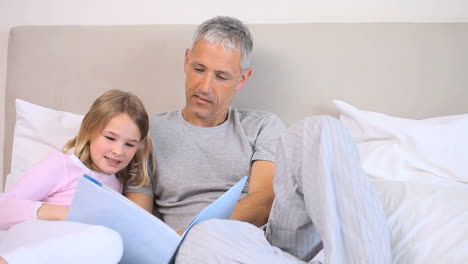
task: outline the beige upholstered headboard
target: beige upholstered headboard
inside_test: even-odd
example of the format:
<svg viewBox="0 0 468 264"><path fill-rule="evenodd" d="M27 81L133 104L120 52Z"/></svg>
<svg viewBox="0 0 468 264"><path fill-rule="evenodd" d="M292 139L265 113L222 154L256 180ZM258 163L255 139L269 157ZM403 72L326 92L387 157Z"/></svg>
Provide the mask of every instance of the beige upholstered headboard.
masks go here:
<svg viewBox="0 0 468 264"><path fill-rule="evenodd" d="M376 23L352 24L330 23L308 23L310 24L252 25L251 29L255 38L253 64L254 73L248 85L236 95L235 105L244 108L267 110L278 114L288 125L308 115L323 114L336 115L330 100L340 99L361 108L409 118L423 118L468 112L468 23ZM4 158L4 176L9 172L15 115L14 99L19 98L54 109L84 113L95 98L105 90L113 88L133 91L143 99L150 113L180 108L184 101L184 86L183 59L185 48L189 47L194 25L138 25L134 26L25 26L13 28L10 34L8 56L6 94L6 122Z"/></svg>

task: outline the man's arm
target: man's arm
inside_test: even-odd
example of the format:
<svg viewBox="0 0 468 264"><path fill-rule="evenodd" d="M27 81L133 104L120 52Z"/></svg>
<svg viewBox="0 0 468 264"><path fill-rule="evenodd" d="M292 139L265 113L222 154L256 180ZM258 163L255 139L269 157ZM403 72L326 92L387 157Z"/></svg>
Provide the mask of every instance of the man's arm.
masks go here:
<svg viewBox="0 0 468 264"><path fill-rule="evenodd" d="M232 214L230 219L248 222L257 226L262 226L267 222L274 198L273 183L275 164L274 162L258 160L253 162L250 175L248 195L246 197L239 201Z"/></svg>
<svg viewBox="0 0 468 264"><path fill-rule="evenodd" d="M153 207L153 197L147 194L135 192L128 192L124 194L126 195L125 196L133 202L141 207L150 213L152 213Z"/></svg>

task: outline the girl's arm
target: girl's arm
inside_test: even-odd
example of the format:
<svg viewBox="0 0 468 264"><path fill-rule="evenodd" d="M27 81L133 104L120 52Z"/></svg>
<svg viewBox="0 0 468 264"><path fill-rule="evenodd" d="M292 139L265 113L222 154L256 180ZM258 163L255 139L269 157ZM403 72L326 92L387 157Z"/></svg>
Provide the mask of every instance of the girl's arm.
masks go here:
<svg viewBox="0 0 468 264"><path fill-rule="evenodd" d="M63 219L66 214L64 206L55 206L41 202L45 200L57 191L59 187L63 183L66 176L65 159L65 155L57 151L53 153L47 158L32 168L7 192L0 195L0 229L7 229L15 224L28 220L41 219L55 220L56 218ZM38 211L42 213L38 215Z"/></svg>
<svg viewBox="0 0 468 264"><path fill-rule="evenodd" d="M63 205L59 205L51 204L44 203L38 210L37 213L37 217L38 219L47 220L56 220L54 221L66 220L68 214L69 208L69 207Z"/></svg>

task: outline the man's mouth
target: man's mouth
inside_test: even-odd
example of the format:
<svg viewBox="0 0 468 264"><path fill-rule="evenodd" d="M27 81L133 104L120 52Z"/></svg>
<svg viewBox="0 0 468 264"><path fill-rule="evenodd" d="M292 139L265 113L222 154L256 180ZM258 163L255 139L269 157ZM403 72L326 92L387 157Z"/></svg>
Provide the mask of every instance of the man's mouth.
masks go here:
<svg viewBox="0 0 468 264"><path fill-rule="evenodd" d="M212 102L208 99L202 96L198 95L194 95L195 99L196 97L197 102L204 104L207 104Z"/></svg>

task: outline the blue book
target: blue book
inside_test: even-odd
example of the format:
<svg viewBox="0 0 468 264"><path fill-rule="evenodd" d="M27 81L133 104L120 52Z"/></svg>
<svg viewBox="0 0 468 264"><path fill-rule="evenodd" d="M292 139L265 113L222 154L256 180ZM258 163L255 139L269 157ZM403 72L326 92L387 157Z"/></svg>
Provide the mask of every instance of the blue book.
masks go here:
<svg viewBox="0 0 468 264"><path fill-rule="evenodd" d="M116 231L121 235L124 246L123 257L119 263L137 263L141 264L150 263L169 263L174 260L175 254L183 239L191 227L205 220L216 218L221 219L228 219L239 199L247 179L246 175L225 193L194 217L186 228L182 236L176 233L172 228L125 197L92 177L85 175L79 181L70 209L67 220L89 224L105 226Z"/></svg>

